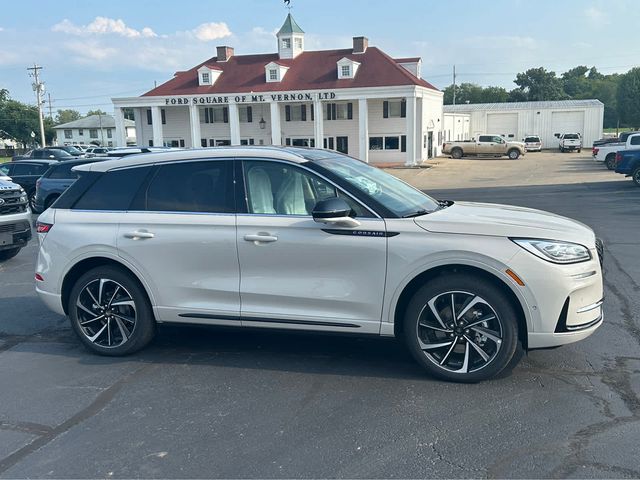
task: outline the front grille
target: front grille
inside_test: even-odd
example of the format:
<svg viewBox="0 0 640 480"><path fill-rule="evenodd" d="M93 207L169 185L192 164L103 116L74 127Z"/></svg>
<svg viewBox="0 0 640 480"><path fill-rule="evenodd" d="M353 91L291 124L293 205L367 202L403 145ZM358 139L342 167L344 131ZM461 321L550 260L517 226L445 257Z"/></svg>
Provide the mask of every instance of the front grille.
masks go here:
<svg viewBox="0 0 640 480"><path fill-rule="evenodd" d="M0 225L0 233L21 232L25 231L30 229L30 224L26 221L21 222L13 223L12 224Z"/></svg>
<svg viewBox="0 0 640 480"><path fill-rule="evenodd" d="M19 191L14 189L12 190L0 190L0 198L2 201L0 207L0 215L7 215L19 213L23 213L27 211L27 203L21 201L20 198L23 193Z"/></svg>
<svg viewBox="0 0 640 480"><path fill-rule="evenodd" d="M603 267L603 260L604 248L603 243L601 239L596 239L596 249L598 254L599 260L601 267Z"/></svg>
<svg viewBox="0 0 640 480"><path fill-rule="evenodd" d="M8 205L0 206L0 215L8 215L12 214L23 213L27 211L27 204L18 204L16 205Z"/></svg>

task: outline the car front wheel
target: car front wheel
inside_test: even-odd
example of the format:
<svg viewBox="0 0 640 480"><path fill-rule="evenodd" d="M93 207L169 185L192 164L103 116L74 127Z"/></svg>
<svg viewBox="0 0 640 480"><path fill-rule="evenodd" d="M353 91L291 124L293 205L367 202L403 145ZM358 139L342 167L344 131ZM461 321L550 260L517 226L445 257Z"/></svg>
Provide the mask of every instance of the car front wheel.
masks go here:
<svg viewBox="0 0 640 480"><path fill-rule="evenodd" d="M513 160L518 159L520 155L520 153L518 150L514 149L513 149L508 152L508 157Z"/></svg>
<svg viewBox="0 0 640 480"><path fill-rule="evenodd" d="M141 349L151 341L155 332L155 322L150 304L146 295L139 283L130 275L122 270L111 266L103 266L90 270L78 279L71 292L68 304L68 313L74 330L84 345L90 350L101 355L116 356L129 354Z"/></svg>
<svg viewBox="0 0 640 480"><path fill-rule="evenodd" d="M518 324L516 312L506 296L490 282L482 278L457 273L436 278L425 285L416 292L409 304L404 319L404 339L414 358L432 375L446 380L471 383L488 379L498 374L510 364L518 344Z"/></svg>

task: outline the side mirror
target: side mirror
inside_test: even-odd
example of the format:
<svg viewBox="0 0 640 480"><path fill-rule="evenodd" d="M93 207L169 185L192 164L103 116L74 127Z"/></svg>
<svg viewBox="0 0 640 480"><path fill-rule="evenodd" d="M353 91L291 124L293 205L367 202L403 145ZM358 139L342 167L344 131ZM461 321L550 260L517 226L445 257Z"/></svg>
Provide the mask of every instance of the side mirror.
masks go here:
<svg viewBox="0 0 640 480"><path fill-rule="evenodd" d="M360 225L360 222L350 217L352 209L343 198L334 197L326 200L319 201L314 207L312 213L315 222L350 227L356 227Z"/></svg>
<svg viewBox="0 0 640 480"><path fill-rule="evenodd" d="M55 156L53 155L49 155L49 159L55 159Z"/></svg>

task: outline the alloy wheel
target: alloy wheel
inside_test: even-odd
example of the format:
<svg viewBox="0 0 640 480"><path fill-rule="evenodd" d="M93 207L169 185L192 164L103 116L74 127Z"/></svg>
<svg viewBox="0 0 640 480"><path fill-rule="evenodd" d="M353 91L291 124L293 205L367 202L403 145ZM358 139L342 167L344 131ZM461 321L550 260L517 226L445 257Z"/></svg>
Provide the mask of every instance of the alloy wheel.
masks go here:
<svg viewBox="0 0 640 480"><path fill-rule="evenodd" d="M416 332L419 346L426 358L440 368L450 372L465 374L481 370L493 361L502 347L503 339L503 330L501 321L493 307L480 296L464 291L447 291L431 298L420 311L416 325Z"/></svg>
<svg viewBox="0 0 640 480"><path fill-rule="evenodd" d="M95 345L105 348L113 348L118 347L126 343L132 335L136 326L137 314L134 300L130 293L119 283L107 278L100 278L91 281L82 288L76 300L76 313L79 329L86 338Z"/></svg>

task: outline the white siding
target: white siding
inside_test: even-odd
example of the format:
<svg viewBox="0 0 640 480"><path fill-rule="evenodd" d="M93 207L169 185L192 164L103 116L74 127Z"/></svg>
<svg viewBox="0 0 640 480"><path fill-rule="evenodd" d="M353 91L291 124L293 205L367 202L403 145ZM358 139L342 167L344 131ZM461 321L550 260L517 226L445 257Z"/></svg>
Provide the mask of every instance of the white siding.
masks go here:
<svg viewBox="0 0 640 480"><path fill-rule="evenodd" d="M518 128L518 113L489 113L487 116L487 133L497 134L509 139L514 140L517 138Z"/></svg>

